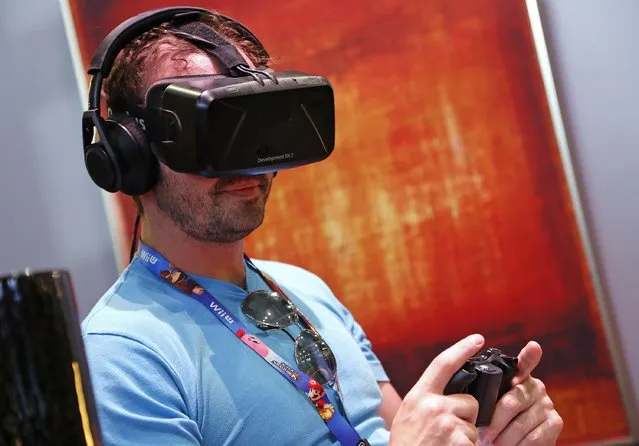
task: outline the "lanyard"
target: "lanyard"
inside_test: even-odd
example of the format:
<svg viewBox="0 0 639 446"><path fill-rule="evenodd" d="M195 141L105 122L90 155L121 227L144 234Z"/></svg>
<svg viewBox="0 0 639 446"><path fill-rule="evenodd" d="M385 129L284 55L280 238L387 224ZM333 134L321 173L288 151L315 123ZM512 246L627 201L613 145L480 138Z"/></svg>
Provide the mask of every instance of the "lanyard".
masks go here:
<svg viewBox="0 0 639 446"><path fill-rule="evenodd" d="M299 390L304 393L315 407L330 431L343 446L367 446L369 443L361 438L350 423L335 409L321 384L292 366L256 337L248 333L244 324L228 310L211 294L185 273L180 270L161 255L144 243L139 242L140 258L146 267L159 277L176 288L199 301L245 344L255 352ZM285 296L273 281L261 273L249 260L249 264L257 271L274 290ZM304 318L308 326L312 328L309 322Z"/></svg>

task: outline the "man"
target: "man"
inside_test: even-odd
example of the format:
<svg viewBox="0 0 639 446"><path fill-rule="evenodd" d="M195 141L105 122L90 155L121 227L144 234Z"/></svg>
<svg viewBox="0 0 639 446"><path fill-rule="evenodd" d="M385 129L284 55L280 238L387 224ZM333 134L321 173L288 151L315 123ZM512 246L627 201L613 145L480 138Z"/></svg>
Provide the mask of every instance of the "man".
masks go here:
<svg viewBox="0 0 639 446"><path fill-rule="evenodd" d="M372 445L468 445L477 443L477 402L469 395L442 395L445 385L463 362L483 348L483 338L477 334L462 340L436 357L403 401L395 391L360 326L320 278L295 266L265 261L250 262L244 258L243 239L261 225L274 175L211 179L175 172L161 164L159 180L152 190L136 198L142 215L142 255L138 255L83 322L83 330L105 443L114 445L265 444L335 444L331 420L342 419ZM114 111L128 103L143 103L145 90L157 79L174 76L221 73L222 67L216 58L170 33L170 24L164 24L134 40L118 57L104 88L108 107ZM542 357L538 343L529 343L519 355L520 369L513 389L500 400L484 438L498 445L554 444L563 426L542 383L529 375ZM263 330L250 314L247 293L270 289L286 296L299 311L300 327L287 326L285 330ZM336 360L337 383L311 379L303 392L285 380L285 373L295 382L301 375L288 366L309 359L297 353L325 353L329 349ZM235 25L213 14L199 18L234 44L251 67L269 64L264 51L253 43L239 40ZM309 336L309 327L317 329L325 345L314 339L313 350L304 350L304 336ZM196 297L210 295L217 300L206 309ZM164 258L166 267L155 272L149 266ZM245 327L233 332L224 325L239 322ZM271 351L278 355L277 361L265 362ZM330 354L324 365L331 368Z"/></svg>

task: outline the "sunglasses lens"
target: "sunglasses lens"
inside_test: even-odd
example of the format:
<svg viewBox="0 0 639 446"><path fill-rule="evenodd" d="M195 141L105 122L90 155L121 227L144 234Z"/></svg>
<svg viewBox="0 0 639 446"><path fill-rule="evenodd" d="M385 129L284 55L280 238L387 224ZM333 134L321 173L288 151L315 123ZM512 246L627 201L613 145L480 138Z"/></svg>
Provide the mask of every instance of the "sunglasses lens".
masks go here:
<svg viewBox="0 0 639 446"><path fill-rule="evenodd" d="M303 330L298 337L295 344L295 356L296 362L301 371L315 379L323 385L333 383L336 375L336 360L331 350L322 338L309 330Z"/></svg>
<svg viewBox="0 0 639 446"><path fill-rule="evenodd" d="M295 308L285 299L280 294L270 291L257 291L248 294L241 306L242 312L257 323L257 324L272 328L284 328L296 323L298 319Z"/></svg>

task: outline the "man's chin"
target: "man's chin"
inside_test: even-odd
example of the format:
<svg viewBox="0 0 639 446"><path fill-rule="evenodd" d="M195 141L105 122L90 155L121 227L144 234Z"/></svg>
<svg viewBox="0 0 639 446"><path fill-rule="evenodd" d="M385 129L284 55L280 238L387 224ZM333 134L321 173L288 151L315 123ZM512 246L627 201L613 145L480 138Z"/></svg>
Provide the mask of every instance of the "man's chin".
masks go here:
<svg viewBox="0 0 639 446"><path fill-rule="evenodd" d="M216 237L214 237L224 243L233 243L244 239L258 229L262 225L264 218L264 212L256 212L249 215L244 214L241 218L235 219L235 221L227 221L222 228L218 225L215 229Z"/></svg>
<svg viewBox="0 0 639 446"><path fill-rule="evenodd" d="M212 243L223 244L227 244L236 243L244 239L253 233L259 226L251 229L244 229L240 230L236 229L232 231L227 231L223 233L216 233L215 236L209 237L207 241Z"/></svg>

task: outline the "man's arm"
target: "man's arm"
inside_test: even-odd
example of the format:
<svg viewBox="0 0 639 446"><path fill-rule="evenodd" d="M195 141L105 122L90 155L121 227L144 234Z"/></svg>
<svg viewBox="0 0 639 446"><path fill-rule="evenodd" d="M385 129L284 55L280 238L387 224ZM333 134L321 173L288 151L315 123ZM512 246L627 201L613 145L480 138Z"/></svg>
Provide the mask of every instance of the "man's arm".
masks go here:
<svg viewBox="0 0 639 446"><path fill-rule="evenodd" d="M189 416L184 393L178 375L162 357L144 344L123 336L108 334L87 334L84 339L98 412L98 417L105 446L112 445L200 445L202 439L196 422Z"/></svg>
<svg viewBox="0 0 639 446"><path fill-rule="evenodd" d="M378 382L382 395L382 403L378 412L385 422L386 428L390 430L394 418L402 403L402 400L393 385L387 381L382 382Z"/></svg>

